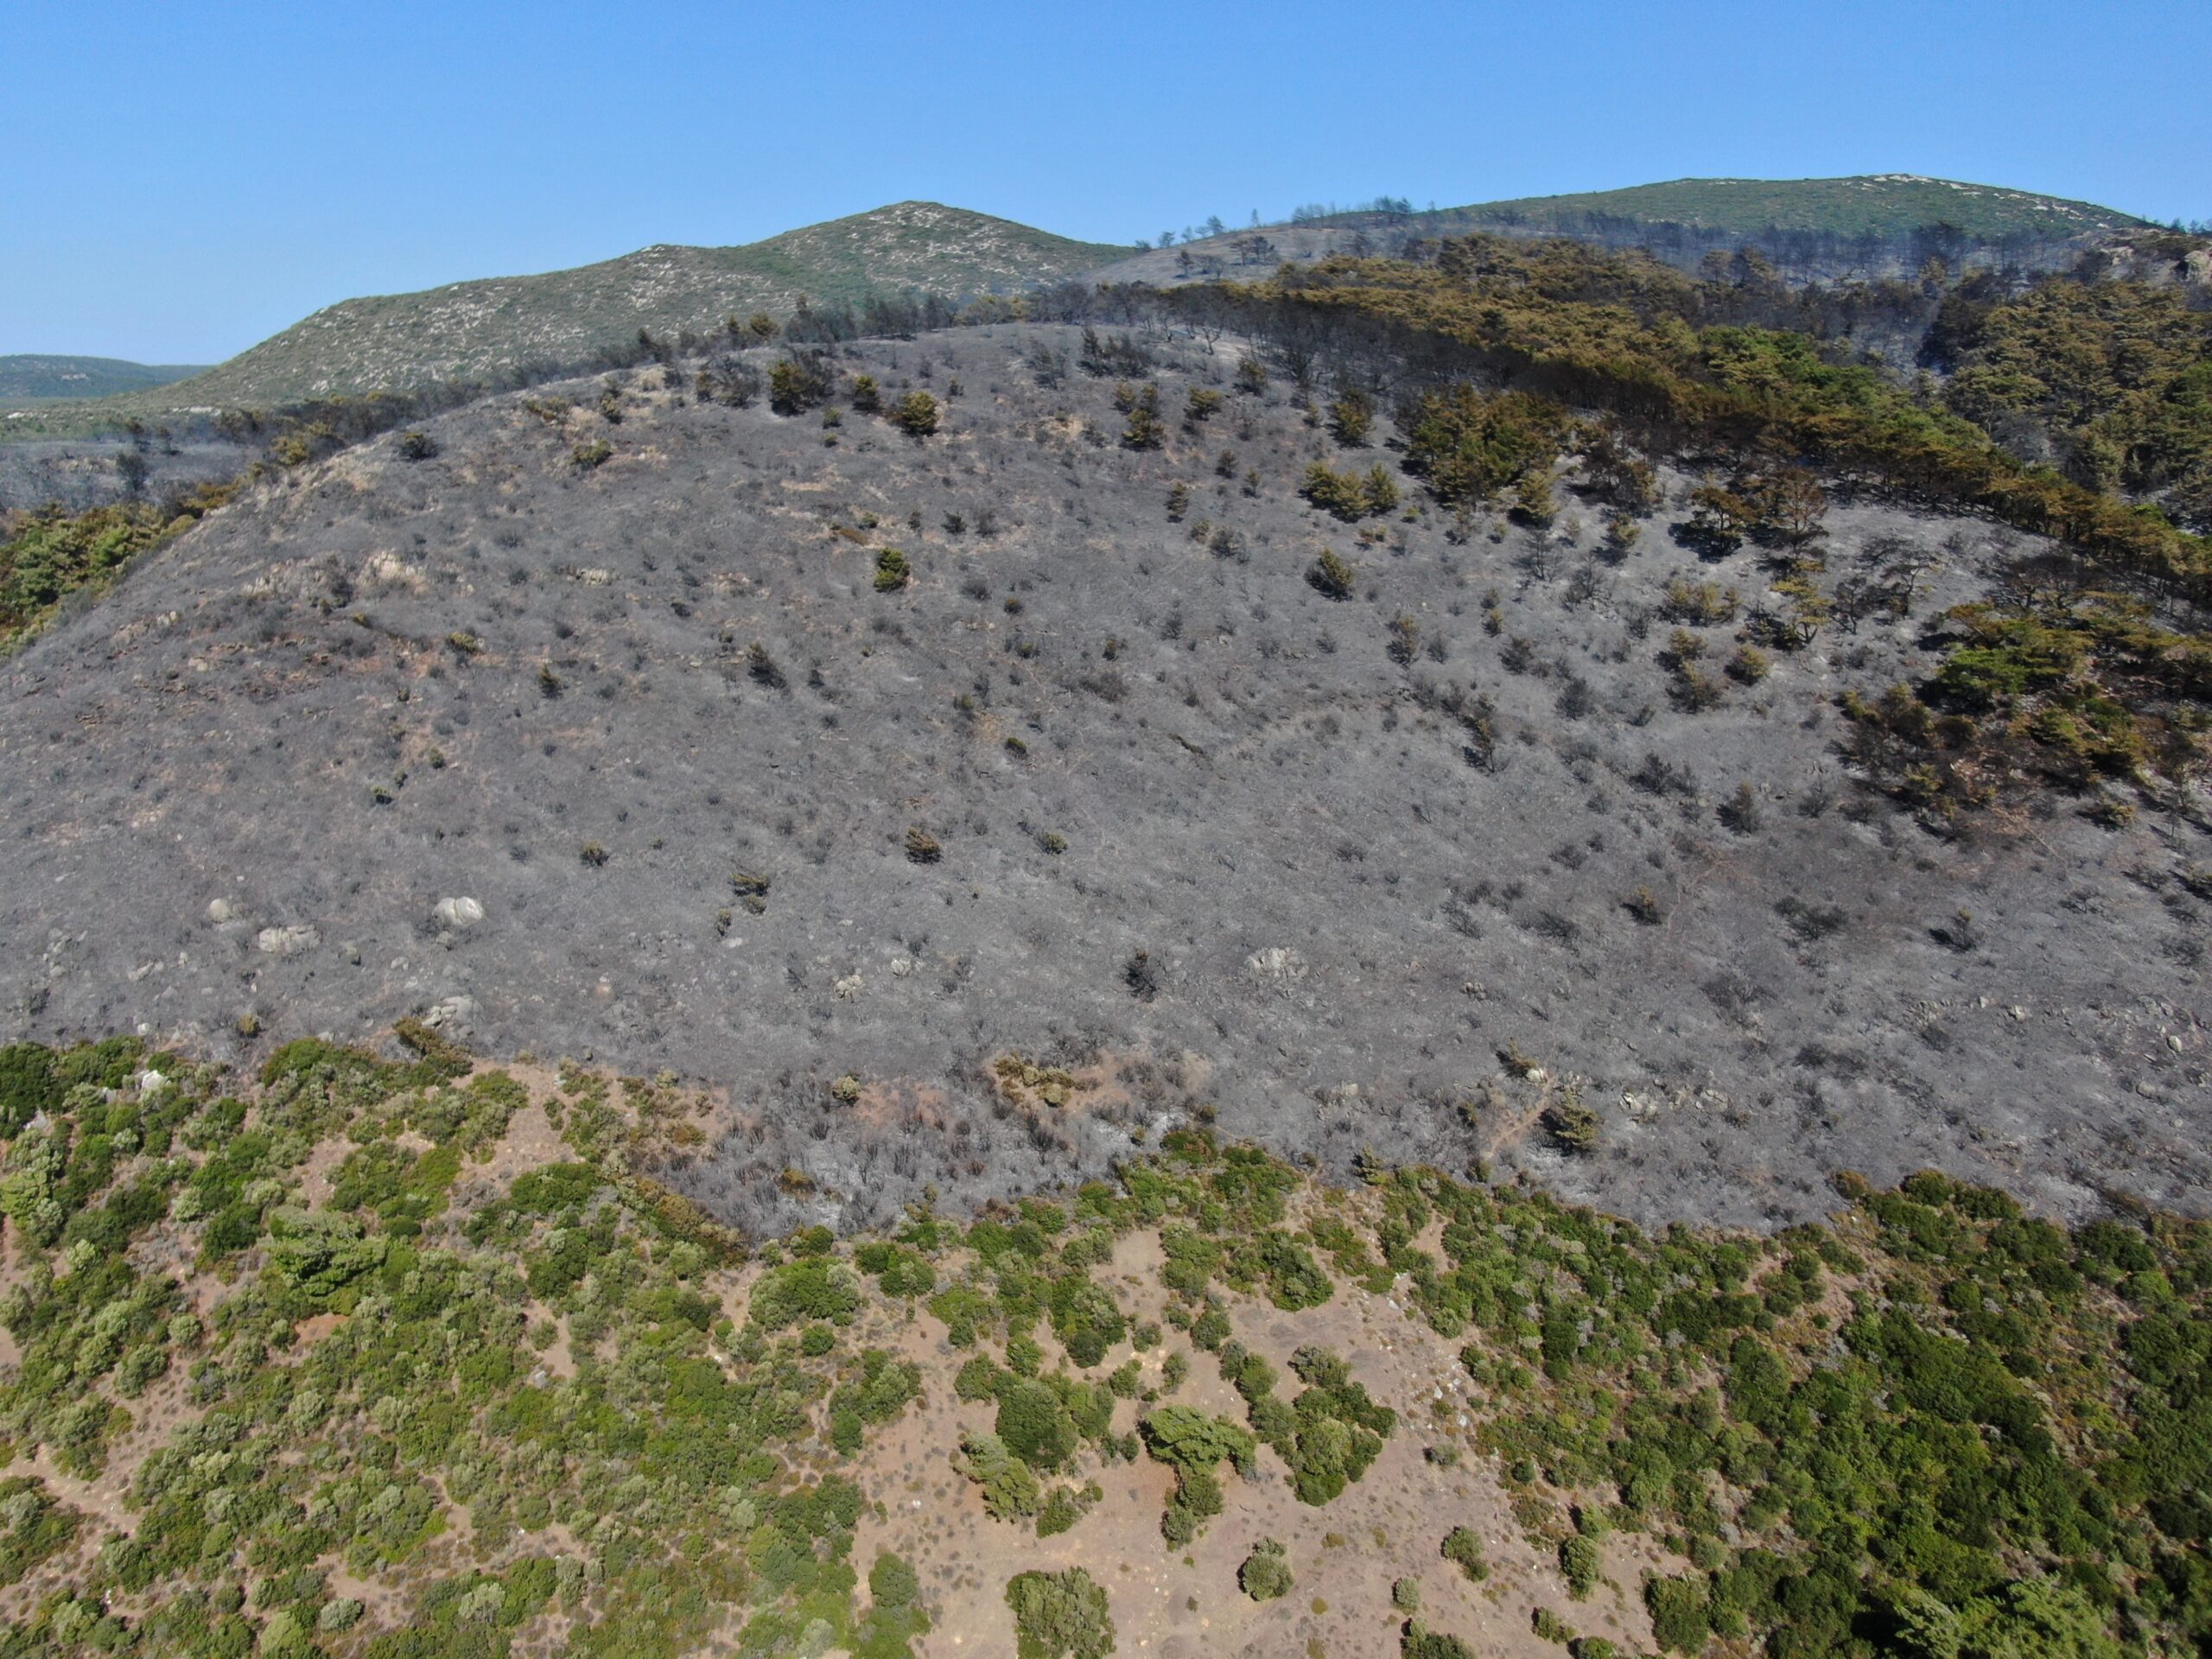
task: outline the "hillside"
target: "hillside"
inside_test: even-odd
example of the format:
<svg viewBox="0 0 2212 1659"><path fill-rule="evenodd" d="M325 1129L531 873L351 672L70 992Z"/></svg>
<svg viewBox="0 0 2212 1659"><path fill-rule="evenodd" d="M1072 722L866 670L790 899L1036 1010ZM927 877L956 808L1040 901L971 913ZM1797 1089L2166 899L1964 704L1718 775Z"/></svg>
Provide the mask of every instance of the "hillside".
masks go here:
<svg viewBox="0 0 2212 1659"><path fill-rule="evenodd" d="M158 387L205 372L198 365L150 365L106 358L36 354L0 355L0 403L16 400L95 397Z"/></svg>
<svg viewBox="0 0 2212 1659"><path fill-rule="evenodd" d="M418 293L348 300L322 310L219 365L130 405L135 409L259 407L334 395L406 390L440 381L505 383L533 369L585 365L600 350L631 346L641 327L658 334L716 330L731 315L787 316L803 296L820 305L914 292L952 298L1064 278L1097 264L1110 250L966 211L911 200L730 249L659 245L600 264L539 275L465 282Z"/></svg>
<svg viewBox="0 0 2212 1659"><path fill-rule="evenodd" d="M1979 241L2061 239L2145 227L2146 221L2096 205L2004 188L1904 175L1877 175L1785 181L1688 179L1612 190L1493 201L1441 211L1441 218L1463 218L1469 225L1503 223L1565 231L1592 219L1629 219L1652 226L1675 225L1742 238L1772 232L1808 232L1845 238L1897 237L1945 224Z"/></svg>
<svg viewBox="0 0 2212 1659"><path fill-rule="evenodd" d="M1307 261L1475 231L1517 237L1564 236L1613 248L1643 248L1688 270L1709 253L1757 246L1792 277L1828 281L1913 275L1931 254L1958 266L2017 265L2033 270L2062 268L2090 247L2152 226L2111 208L2027 192L1901 174L1819 180L1684 180L1612 190L1503 200L1412 213L1352 212L1309 214L1257 233L1243 232L1122 257L1096 274L1099 279L1175 285L1254 264L1255 240L1266 245L1264 258Z"/></svg>
<svg viewBox="0 0 2212 1659"><path fill-rule="evenodd" d="M1955 607L2031 588L2050 542L1862 495L1815 514L1818 557L1721 538L1678 470L1620 514L1586 458L1567 505L1535 520L1427 492L1376 439L1340 445L1287 391L1191 341L1097 346L1104 378L1079 372L1080 330L1021 325L858 346L786 416L721 395L748 378L736 361L488 400L330 458L279 468L9 659L0 683L0 765L41 781L0 851L0 946L19 964L14 1030L54 1037L137 1027L221 1054L318 1031L362 1038L420 1013L503 1055L530 1049L717 1081L750 1126L699 1179L702 1202L748 1226L880 1220L928 1187L963 1204L1109 1165L1182 1111L1343 1173L1361 1155L1514 1167L1638 1218L1782 1223L1819 1213L1840 1167L1891 1179L1924 1164L2005 1184L2051 1212L2087 1212L2116 1193L2191 1205L2204 1193L2202 929L2212 836L2155 766L2182 766L2189 740L2103 633L2107 690L2071 687L2024 732L1885 701L1893 684L1950 686ZM996 1111L989 1065L1007 1052L1079 1074L1084 1109L1028 1123ZM2072 649L2069 633L2010 634L2000 611L1955 671L1967 688ZM944 427L919 442L850 408L866 373L886 400L933 388ZM1116 407L1115 366L1158 385L1159 419ZM1597 1126L1565 1151L1541 1115L1573 1104ZM2116 696L2143 709L2135 760L2107 722ZM1507 424L1497 453L1543 454Z"/></svg>
<svg viewBox="0 0 2212 1659"><path fill-rule="evenodd" d="M1387 233L1296 226L1313 265L1183 264L1164 291L1055 292L852 339L721 328L520 390L359 399L0 454L0 1659L2149 1659L2212 1650L2212 339L2179 238L2094 281L1967 267L1922 282L1839 285L1498 229L1390 252ZM792 267L893 266L886 226L848 222L786 253ZM944 252L912 219L909 270Z"/></svg>
<svg viewBox="0 0 2212 1659"><path fill-rule="evenodd" d="M2104 1659L2190 1651L2212 1632L2202 1536L2212 1435L2196 1365L2212 1340L2212 1230L2159 1217L2063 1230L2024 1217L2005 1194L1919 1173L1896 1192L1843 1180L1835 1218L1777 1239L1680 1229L1659 1236L1507 1184L1378 1167L1348 1192L1184 1122L1100 1181L967 1218L919 1202L882 1234L842 1241L820 1227L748 1243L671 1192L696 1147L747 1129L709 1095L574 1065L491 1067L417 1030L409 1063L304 1040L232 1074L123 1037L71 1051L0 1049L0 1125L9 1138L0 1404L0 1649L28 1658L677 1659L679 1656L1205 1659L1536 1659L1762 1651L1826 1659L1974 1654ZM1002 1083L1009 1114L1048 1115L1014 1071Z"/></svg>

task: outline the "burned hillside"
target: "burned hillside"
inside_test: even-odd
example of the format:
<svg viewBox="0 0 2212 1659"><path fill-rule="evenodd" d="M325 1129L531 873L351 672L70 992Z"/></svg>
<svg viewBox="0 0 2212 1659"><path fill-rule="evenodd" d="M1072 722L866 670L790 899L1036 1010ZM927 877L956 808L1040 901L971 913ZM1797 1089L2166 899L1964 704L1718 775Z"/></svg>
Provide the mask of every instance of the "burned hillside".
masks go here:
<svg viewBox="0 0 2212 1659"><path fill-rule="evenodd" d="M772 347L497 397L268 476L0 667L0 761L16 781L0 873L9 1037L134 1030L221 1056L314 1033L365 1041L416 1015L483 1052L676 1071L728 1092L732 1132L681 1173L687 1191L743 1225L880 1219L927 1187L965 1203L1091 1172L1192 1117L1347 1173L1362 1160L1523 1170L1635 1217L1777 1224L1828 1209L1839 1169L1885 1181L1931 1164L2077 1214L2124 1195L2187 1208L2206 1190L2202 933L2212 855L2192 784L2062 785L1991 766L1986 798L1940 819L1869 760L1867 712L1957 649L1954 607L2081 575L2038 537L1868 499L1827 500L1786 576L1768 549L1712 538L1703 477L1662 467L1640 512L1586 499L1586 456L1546 503L1450 512L1408 474L1386 411L1359 432L1242 361L1235 339L1116 338L1089 374L1078 328L1006 324L791 359Z"/></svg>

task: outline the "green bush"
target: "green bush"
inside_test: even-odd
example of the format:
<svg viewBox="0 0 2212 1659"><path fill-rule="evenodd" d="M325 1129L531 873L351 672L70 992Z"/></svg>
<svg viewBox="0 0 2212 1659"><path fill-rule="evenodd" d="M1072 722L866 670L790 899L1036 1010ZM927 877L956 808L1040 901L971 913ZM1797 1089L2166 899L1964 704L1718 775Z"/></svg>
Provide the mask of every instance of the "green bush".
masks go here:
<svg viewBox="0 0 2212 1659"><path fill-rule="evenodd" d="M35 1116L60 1109L63 1090L54 1073L52 1053L43 1046L32 1043L16 1043L0 1048L0 1138L13 1137Z"/></svg>
<svg viewBox="0 0 2212 1659"><path fill-rule="evenodd" d="M1116 1634L1106 1593L1082 1567L1071 1567L1058 1573L1026 1572L1014 1577L1006 1586L1005 1598L1015 1618L1018 1659L1103 1659L1116 1650Z"/></svg>
<svg viewBox="0 0 2212 1659"><path fill-rule="evenodd" d="M1065 1486L1057 1488L1049 1495L1038 1516L1036 1529L1039 1538L1052 1536L1070 1530L1103 1496L1103 1491L1093 1482L1079 1491Z"/></svg>
<svg viewBox="0 0 2212 1659"><path fill-rule="evenodd" d="M877 592L891 592L905 588L912 579L911 565L905 554L899 549L887 546L879 550L875 559L873 581Z"/></svg>
<svg viewBox="0 0 2212 1659"><path fill-rule="evenodd" d="M1559 1549L1560 1564L1572 1598L1578 1601L1586 1599L1601 1580L1601 1558L1596 1542L1590 1537L1577 1535L1564 1541Z"/></svg>
<svg viewBox="0 0 2212 1659"><path fill-rule="evenodd" d="M1140 451L1159 449L1163 444L1166 429L1160 415L1160 394L1157 385L1147 384L1141 393L1130 391L1126 398L1117 396L1117 405L1127 418L1121 441L1125 448Z"/></svg>
<svg viewBox="0 0 2212 1659"><path fill-rule="evenodd" d="M1033 1468L1047 1471L1058 1468L1072 1454L1080 1440L1075 1422L1060 1395L1049 1382L1029 1377L1012 1377L1000 1388L995 1427L997 1434L1014 1455Z"/></svg>
<svg viewBox="0 0 2212 1659"><path fill-rule="evenodd" d="M1252 1434L1232 1422L1192 1407L1168 1405L1154 1408L1141 1420L1140 1429L1149 1453L1157 1460L1179 1469L1211 1469L1225 1460L1243 1471L1252 1468L1256 1446Z"/></svg>
<svg viewBox="0 0 2212 1659"><path fill-rule="evenodd" d="M1447 1534L1442 1542L1440 1553L1443 1559L1456 1565L1470 1582L1480 1582L1487 1579L1490 1571L1478 1535L1465 1526L1458 1526Z"/></svg>
<svg viewBox="0 0 2212 1659"><path fill-rule="evenodd" d="M1374 418L1373 400L1363 391L1353 390L1345 392L1329 406L1328 417L1331 431L1338 442L1348 447L1360 447L1367 442Z"/></svg>
<svg viewBox="0 0 2212 1659"><path fill-rule="evenodd" d="M909 393L896 404L890 417L893 424L911 436L918 440L935 434L939 429L940 415L938 401L928 392L918 390Z"/></svg>
<svg viewBox="0 0 2212 1659"><path fill-rule="evenodd" d="M1230 1461L1241 1473L1249 1475L1255 1467L1255 1443L1249 1432L1225 1420L1190 1407L1170 1405L1155 1408L1141 1419L1140 1430L1150 1455L1176 1469L1177 1484L1162 1519L1162 1533L1170 1543L1179 1547L1194 1538L1205 1521L1222 1512L1223 1497L1214 1470L1222 1460Z"/></svg>
<svg viewBox="0 0 2212 1659"><path fill-rule="evenodd" d="M1264 1601L1281 1598L1293 1589L1294 1581L1283 1545L1271 1538L1262 1538L1238 1569L1239 1586L1253 1601Z"/></svg>
<svg viewBox="0 0 2212 1659"><path fill-rule="evenodd" d="M1446 1633L1427 1630L1418 1619L1408 1619L1402 1628L1401 1641L1401 1659L1477 1659L1474 1650L1459 1638Z"/></svg>
<svg viewBox="0 0 2212 1659"><path fill-rule="evenodd" d="M771 408L779 415L794 416L826 403L836 390L835 374L825 354L818 352L798 351L779 359L770 369L768 379Z"/></svg>
<svg viewBox="0 0 2212 1659"><path fill-rule="evenodd" d="M0 542L0 646L39 621L69 593L103 586L137 555L159 543L175 526L149 507L132 503L96 508L71 517L56 505L41 509L15 525L13 535ZM0 1077L0 1111L5 1111L6 1083Z"/></svg>
<svg viewBox="0 0 2212 1659"><path fill-rule="evenodd" d="M37 1478L18 1477L0 1480L0 1586L15 1585L34 1568L67 1547L74 1538L80 1518L75 1511L58 1503Z"/></svg>
<svg viewBox="0 0 2212 1659"><path fill-rule="evenodd" d="M1424 480L1440 501L1448 504L1487 502L1529 476L1544 473L1558 460L1567 427L1565 410L1549 401L1515 391L1489 396L1464 383L1422 394L1398 418L1407 441L1406 470Z"/></svg>
<svg viewBox="0 0 2212 1659"><path fill-rule="evenodd" d="M1340 601L1351 598L1356 588L1357 575L1354 568L1332 550L1324 550L1316 558L1307 572L1306 580L1311 586L1328 598Z"/></svg>
<svg viewBox="0 0 2212 1659"><path fill-rule="evenodd" d="M764 1273L754 1287L749 1307L749 1320L767 1331L781 1330L803 1320L824 1320L841 1325L849 1323L860 1304L859 1287L850 1270L832 1258L817 1257L793 1262Z"/></svg>
<svg viewBox="0 0 2212 1659"><path fill-rule="evenodd" d="M1387 467L1378 463L1366 474L1333 472L1325 461L1310 462L1300 491L1313 505L1348 523L1392 511L1400 502L1399 490Z"/></svg>
<svg viewBox="0 0 2212 1659"><path fill-rule="evenodd" d="M1053 1328L1075 1365L1087 1369L1101 1363L1110 1348L1122 1340L1127 1330L1126 1320L1110 1292L1078 1273L1064 1275L1054 1282L1049 1306Z"/></svg>
<svg viewBox="0 0 2212 1659"><path fill-rule="evenodd" d="M1710 1630L1706 1586L1696 1580L1650 1574L1645 1580L1643 1595L1652 1622L1653 1637L1663 1649L1687 1654L1698 1654L1705 1645Z"/></svg>
<svg viewBox="0 0 2212 1659"><path fill-rule="evenodd" d="M1046 1498L1036 1472L995 1433L972 1432L963 1435L958 1465L964 1475L982 1486L986 1510L995 1519L1008 1520L1035 1516L1042 1507Z"/></svg>

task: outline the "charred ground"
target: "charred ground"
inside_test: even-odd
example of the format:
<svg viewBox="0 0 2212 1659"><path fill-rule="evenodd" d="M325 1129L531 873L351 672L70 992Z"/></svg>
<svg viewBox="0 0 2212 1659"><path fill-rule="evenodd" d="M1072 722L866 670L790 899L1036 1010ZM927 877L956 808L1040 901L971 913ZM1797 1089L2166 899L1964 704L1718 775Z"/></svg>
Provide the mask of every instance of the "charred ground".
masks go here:
<svg viewBox="0 0 2212 1659"><path fill-rule="evenodd" d="M1300 499L1310 461L1364 472L1392 454L1339 445L1281 385L1238 392L1232 342L1151 341L1162 447L1129 449L1114 381L1072 372L1076 330L1022 324L848 348L835 361L839 423L698 400L690 363L487 400L428 422L412 461L399 434L270 476L7 664L0 681L0 763L17 782L0 870L10 1036L148 1032L217 1055L319 1030L353 1041L422 1014L490 1053L569 1054L726 1085L736 1128L683 1174L695 1197L747 1226L880 1219L927 1185L968 1202L1091 1171L1190 1116L1342 1172L1359 1157L1513 1167L1643 1220L1793 1221L1831 1206L1830 1174L1942 1166L2075 1213L2124 1195L2188 1208L2204 1191L2203 828L2184 810L2094 818L2065 794L2016 800L1940 837L1851 778L1835 701L1929 671L1932 620L2049 553L2029 537L1863 501L1827 515L1827 586L1916 549L1911 614L1834 628L1693 713L1661 656L1682 625L1725 662L1735 627L1662 616L1671 579L1764 596L1757 551L1712 563L1676 540L1685 476L1625 553L1602 545L1602 514L1570 506L1549 529L1452 522L1416 495L1356 531ZM851 407L853 375L940 401L941 429L918 441ZM1325 548L1351 567L1344 598L1308 578ZM1576 1102L1596 1114L1595 1146L1560 1147ZM1222 393L1219 411L1179 424L1192 389ZM879 590L885 547L901 550L911 578Z"/></svg>

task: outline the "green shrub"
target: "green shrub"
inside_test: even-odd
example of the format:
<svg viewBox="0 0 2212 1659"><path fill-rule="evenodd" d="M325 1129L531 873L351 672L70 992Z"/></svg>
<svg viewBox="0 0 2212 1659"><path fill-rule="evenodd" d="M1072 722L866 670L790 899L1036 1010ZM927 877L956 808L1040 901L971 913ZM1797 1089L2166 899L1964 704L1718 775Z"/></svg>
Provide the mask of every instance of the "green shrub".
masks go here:
<svg viewBox="0 0 2212 1659"><path fill-rule="evenodd" d="M1734 620L1742 603L1737 591L1709 581L1693 581L1679 576L1669 579L1663 591L1658 609L1662 619L1671 622L1704 626L1716 626ZM1701 640L1696 649L1702 651Z"/></svg>
<svg viewBox="0 0 2212 1659"><path fill-rule="evenodd" d="M1125 387L1126 398L1117 394L1117 405L1127 418L1121 441L1125 448L1138 451L1160 449L1164 441L1166 429L1160 415L1160 396L1157 385L1147 384L1140 394Z"/></svg>
<svg viewBox="0 0 2212 1659"><path fill-rule="evenodd" d="M817 352L797 352L779 359L771 368L768 379L771 408L778 414L792 417L824 403L835 393L835 376L825 354Z"/></svg>
<svg viewBox="0 0 2212 1659"><path fill-rule="evenodd" d="M782 1330L802 1320L827 1320L839 1325L849 1323L860 1304L859 1287L848 1267L830 1258L816 1257L790 1262L764 1273L754 1287L749 1306L749 1321L768 1331Z"/></svg>
<svg viewBox="0 0 2212 1659"><path fill-rule="evenodd" d="M1127 1323L1111 1293L1078 1273L1067 1274L1054 1282L1049 1306L1053 1327L1075 1365L1087 1369L1101 1363L1108 1351L1125 1337Z"/></svg>
<svg viewBox="0 0 2212 1659"><path fill-rule="evenodd" d="M1101 1489L1094 1483L1079 1491L1065 1486L1057 1488L1049 1495L1037 1516L1036 1534L1039 1538L1055 1535L1071 1529L1103 1494Z"/></svg>
<svg viewBox="0 0 2212 1659"><path fill-rule="evenodd" d="M954 1386L957 1398L971 1402L995 1398L1002 1372L986 1355L973 1355L963 1363L956 1375Z"/></svg>
<svg viewBox="0 0 2212 1659"><path fill-rule="evenodd" d="M1547 471L1559 456L1567 427L1566 411L1547 400L1520 393L1484 394L1471 385L1462 384L1423 394L1402 412L1398 422L1407 438L1406 470L1425 480L1440 501L1448 504L1488 502L1529 474Z"/></svg>
<svg viewBox="0 0 2212 1659"><path fill-rule="evenodd" d="M1579 1088L1569 1087L1544 1109L1541 1120L1545 1129L1563 1149L1575 1153L1586 1153L1594 1149L1602 1138L1603 1124L1595 1110L1586 1104Z"/></svg>
<svg viewBox="0 0 2212 1659"><path fill-rule="evenodd" d="M46 507L12 524L13 534L0 541L0 645L37 623L66 595L80 588L101 588L137 555L159 543L175 526L146 505L132 503L96 508L71 517L56 506ZM195 505L188 514L194 518L206 508Z"/></svg>
<svg viewBox="0 0 2212 1659"><path fill-rule="evenodd" d="M1644 1600L1651 1618L1654 1637L1663 1649L1687 1654L1696 1654L1703 1649L1710 1630L1706 1586L1695 1580L1650 1574L1643 1586Z"/></svg>
<svg viewBox="0 0 2212 1659"><path fill-rule="evenodd" d="M1103 1659L1116 1650L1116 1634L1106 1593L1082 1567L1071 1567L1058 1573L1027 1572L1016 1575L1007 1585L1004 1598L1015 1616L1018 1659Z"/></svg>
<svg viewBox="0 0 2212 1659"><path fill-rule="evenodd" d="M1601 1558L1596 1542L1590 1537L1577 1535L1566 1540L1560 1546L1559 1557L1561 1572L1566 1578L1571 1597L1577 1601L1586 1599L1601 1580Z"/></svg>
<svg viewBox="0 0 2212 1659"><path fill-rule="evenodd" d="M18 1477L0 1480L0 1586L15 1585L34 1568L67 1546L74 1538L80 1518L75 1511L58 1503L37 1478Z"/></svg>
<svg viewBox="0 0 2212 1659"><path fill-rule="evenodd" d="M1332 434L1338 442L1347 447L1359 447L1367 443L1374 416L1373 400L1364 392L1353 390L1345 392L1329 406L1328 421Z"/></svg>
<svg viewBox="0 0 2212 1659"><path fill-rule="evenodd" d="M1353 567L1332 550L1323 550L1308 569L1306 578L1309 584L1326 597L1338 601L1350 599L1356 588L1357 575Z"/></svg>
<svg viewBox="0 0 2212 1659"><path fill-rule="evenodd" d="M55 1112L60 1108L63 1090L54 1073L52 1053L35 1043L16 1043L0 1048L0 1138L13 1137L37 1114Z"/></svg>
<svg viewBox="0 0 2212 1659"><path fill-rule="evenodd" d="M874 587L877 592L890 592L903 588L910 582L912 575L910 563L905 554L898 548L887 546L879 550L874 562Z"/></svg>
<svg viewBox="0 0 2212 1659"><path fill-rule="evenodd" d="M1731 677L1745 684L1756 684L1766 677L1770 670L1771 661L1766 653L1749 644L1738 647L1728 659L1724 671Z"/></svg>
<svg viewBox="0 0 2212 1659"><path fill-rule="evenodd" d="M895 405L891 416L892 423L910 436L918 440L935 434L939 429L940 413L937 399L928 392L917 390L907 394Z"/></svg>
<svg viewBox="0 0 2212 1659"><path fill-rule="evenodd" d="M1140 1429L1151 1456L1178 1469L1210 1469L1226 1460L1245 1471L1252 1467L1256 1446L1251 1434L1232 1422L1192 1407L1168 1405L1154 1408L1141 1420Z"/></svg>
<svg viewBox="0 0 2212 1659"><path fill-rule="evenodd" d="M972 1432L963 1435L959 1465L962 1472L982 1486L986 1510L995 1519L1010 1520L1036 1516L1045 1502L1042 1486L1033 1469L1010 1451L997 1434Z"/></svg>
<svg viewBox="0 0 2212 1659"><path fill-rule="evenodd" d="M1443 1559L1456 1565L1470 1582L1480 1583L1488 1578L1490 1571L1479 1535L1468 1527L1459 1526L1452 1529L1443 1540L1440 1553Z"/></svg>
<svg viewBox="0 0 2212 1659"><path fill-rule="evenodd" d="M1008 1379L998 1390L999 1404L995 1426L997 1435L1016 1457L1041 1471L1056 1469L1071 1455L1080 1440L1075 1423L1059 1393L1048 1382L1035 1378L1016 1377Z"/></svg>
<svg viewBox="0 0 2212 1659"><path fill-rule="evenodd" d="M1271 1538L1262 1538L1239 1568L1238 1579L1241 1588L1253 1601L1264 1601L1281 1598L1293 1589L1294 1581L1283 1545Z"/></svg>
<svg viewBox="0 0 2212 1659"><path fill-rule="evenodd" d="M1356 522L1366 517L1388 512L1398 505L1399 491L1387 467L1379 464L1366 474L1334 472L1325 461L1310 462L1300 491L1310 503L1344 522Z"/></svg>

